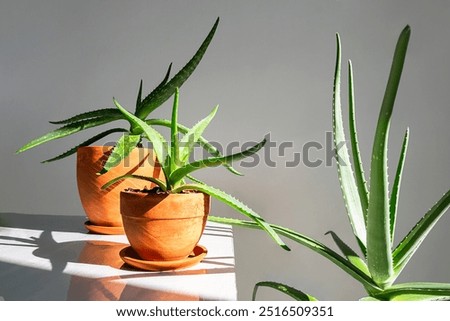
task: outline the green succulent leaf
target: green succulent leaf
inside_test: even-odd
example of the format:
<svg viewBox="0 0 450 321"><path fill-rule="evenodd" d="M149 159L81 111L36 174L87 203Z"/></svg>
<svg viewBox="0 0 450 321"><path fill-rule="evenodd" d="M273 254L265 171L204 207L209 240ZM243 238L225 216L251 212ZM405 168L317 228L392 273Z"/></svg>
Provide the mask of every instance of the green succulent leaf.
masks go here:
<svg viewBox="0 0 450 321"><path fill-rule="evenodd" d="M398 284L394 285L382 292L381 296L387 299L392 301L419 300L425 301L436 300L450 300L450 284L446 283L439 283L419 282L416 283L410 283Z"/></svg>
<svg viewBox="0 0 450 321"><path fill-rule="evenodd" d="M330 231L325 234L330 234L338 247L351 264L352 264L357 268L368 276L370 277L370 274L367 266L364 260L360 258L356 252L348 246L345 242L340 239L338 235L332 231Z"/></svg>
<svg viewBox="0 0 450 321"><path fill-rule="evenodd" d="M290 250L288 246L284 243L270 225L258 214L246 205L239 200L228 194L216 188L209 186L201 184L185 184L178 188L173 190L173 193L178 193L185 190L193 190L201 192L208 194L213 197L234 209L240 213L250 218L260 228L268 233L276 243L286 250Z"/></svg>
<svg viewBox="0 0 450 321"><path fill-rule="evenodd" d="M172 112L171 129L171 143L170 150L171 148L170 159L170 173L172 173L178 168L180 163L179 156L179 145L178 122L178 117L179 95L179 90L177 87L174 95L174 99Z"/></svg>
<svg viewBox="0 0 450 321"><path fill-rule="evenodd" d="M357 185L352 171L348 148L346 143L345 134L342 116L340 93L341 63L341 45L339 35L336 34L337 47L333 94L333 106L332 110L333 118L333 129L334 147L336 151L336 161L341 188L347 211L348 216L355 236L361 249L364 254L366 253L366 230L364 212L358 191Z"/></svg>
<svg viewBox="0 0 450 321"><path fill-rule="evenodd" d="M399 195L402 175L405 162L405 158L409 139L409 129L407 129L404 138L401 151L396 173L389 204L390 206L390 224L391 246L392 246L394 242L395 230L397 214L398 204Z"/></svg>
<svg viewBox="0 0 450 321"><path fill-rule="evenodd" d="M387 149L389 130L391 118L397 92L406 55L410 34L410 27L406 26L400 34L396 47L389 77L379 116L373 145L370 178L370 194L367 218L367 258L369 269L373 278L379 285L383 287L391 284L394 272L393 268L391 248L389 201L387 164Z"/></svg>
<svg viewBox="0 0 450 321"><path fill-rule="evenodd" d="M136 147L141 140L141 136L137 135L125 134L119 139L105 163L102 169L98 174L104 174L117 165L130 154L132 150Z"/></svg>
<svg viewBox="0 0 450 321"><path fill-rule="evenodd" d="M270 281L261 281L263 282L258 282L254 287L252 298L253 301L257 300L256 299L257 292L260 287L267 287L272 288L281 292L285 294L298 301L318 301L316 298L299 290L292 287L284 284L282 283Z"/></svg>
<svg viewBox="0 0 450 321"><path fill-rule="evenodd" d="M101 189L107 189L109 188L118 182L119 182L125 179L137 179L151 182L157 185L162 191L166 191L167 187L165 183L159 179L152 177L130 174L126 174L115 178L111 180L102 186Z"/></svg>
<svg viewBox="0 0 450 321"><path fill-rule="evenodd" d="M123 118L121 114L117 109L113 108L104 108L106 109L101 109L87 112L59 121L50 121L51 124L67 124L74 123L78 122L82 120L92 119L106 117L104 116L111 117L117 117L117 119Z"/></svg>
<svg viewBox="0 0 450 321"><path fill-rule="evenodd" d="M32 148L53 140L62 138L73 134L86 129L102 125L113 121L122 118L116 115L103 115L105 116L89 119L85 119L70 123L64 126L52 131L29 142L16 151L16 153L20 153Z"/></svg>
<svg viewBox="0 0 450 321"><path fill-rule="evenodd" d="M78 148L84 146L88 146L97 141L107 136L112 133L119 132L128 132L128 130L121 128L115 128L108 130L98 134L95 136L85 141L71 149L53 158L42 161L42 163L46 163L62 159L76 153Z"/></svg>
<svg viewBox="0 0 450 321"><path fill-rule="evenodd" d="M363 285L371 293L378 293L382 290L367 275L357 268L346 259L331 249L319 242L290 229L274 224L269 224L277 234L284 236L310 249L326 258L351 276ZM259 225L254 222L237 219L212 216L207 217L210 221L220 223L243 227L257 229L262 229Z"/></svg>
<svg viewBox="0 0 450 321"><path fill-rule="evenodd" d="M241 152L226 156L218 157L213 157L193 162L186 165L178 169L171 174L168 180L173 184L184 178L187 175L197 170L208 167L213 167L221 165L230 163L250 156L254 154L260 150L265 144L266 140L264 139L263 141Z"/></svg>
<svg viewBox="0 0 450 321"><path fill-rule="evenodd" d="M398 245L393 252L394 266L396 275L400 274L400 273L409 260L419 247L428 234L450 206L450 189L443 196L423 217Z"/></svg>
<svg viewBox="0 0 450 321"><path fill-rule="evenodd" d="M152 142L154 151L159 162L161 163L163 171L167 178L169 171L165 166L166 162L166 158L169 158L168 151L168 145L166 141L162 135L150 126L144 121L129 112L118 103L117 100L113 99L116 106L123 114L133 125L141 128L144 132L148 139Z"/></svg>
<svg viewBox="0 0 450 321"><path fill-rule="evenodd" d="M222 156L218 149L215 147L204 138L200 137L197 142L198 144L214 157L220 157ZM171 126L171 121L166 119L150 119L146 120L147 125L156 126L162 126L170 128ZM239 176L244 176L229 164L223 164L224 168L225 167L232 173ZM183 134L187 134L190 129L188 127L178 124L178 130Z"/></svg>
<svg viewBox="0 0 450 321"><path fill-rule="evenodd" d="M181 141L182 148L180 154L180 164L185 165L188 160L192 152L195 145L197 144L203 133L215 115L218 109L218 106L216 106L209 115L200 121L189 130L184 136Z"/></svg>
<svg viewBox="0 0 450 321"><path fill-rule="evenodd" d="M136 101L136 105L135 114L137 113L141 105L142 99L142 94L143 80L141 79L140 83L137 97Z"/></svg>
<svg viewBox="0 0 450 321"><path fill-rule="evenodd" d="M348 64L348 72L349 102L349 118L350 140L352 148L352 158L354 166L355 172L356 184L357 186L365 221L367 221L368 195L368 190L364 174L360 153L358 140L356 127L355 106L354 89L353 74L353 70L351 61L349 59Z"/></svg>
<svg viewBox="0 0 450 321"><path fill-rule="evenodd" d="M182 85L190 76L196 68L204 55L212 39L219 23L219 19L218 17L211 30L195 54L187 64L169 81L164 85L160 87L159 86L146 97L142 102L141 106L136 114L141 119L145 119L151 112L157 108L173 95L176 89L182 86Z"/></svg>

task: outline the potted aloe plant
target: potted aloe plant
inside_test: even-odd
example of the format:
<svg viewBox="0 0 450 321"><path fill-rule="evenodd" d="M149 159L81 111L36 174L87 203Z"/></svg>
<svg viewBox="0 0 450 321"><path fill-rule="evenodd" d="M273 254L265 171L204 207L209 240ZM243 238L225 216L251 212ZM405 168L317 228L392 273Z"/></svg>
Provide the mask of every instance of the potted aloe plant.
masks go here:
<svg viewBox="0 0 450 321"><path fill-rule="evenodd" d="M126 173L133 173L137 175L153 171L152 175L158 177L162 174L154 168L155 156L152 150L140 147L143 134L142 130L131 122L129 129L117 127L99 133L64 153L60 155L44 161L44 163L58 160L77 153L77 183L81 202L89 220L85 224L90 231L105 234L112 234L123 233L122 224L119 209L119 191L127 184L135 188L140 188L144 187L143 183L137 181L118 183L115 187L108 190L101 190L101 186L113 178ZM203 57L214 35L220 19L217 19L214 25L196 53L186 65L170 80L171 64L162 82L142 100L142 80L139 88L134 115L141 120L146 120L148 124L170 127L170 121L162 119L146 119L151 113L173 95L175 88L180 87L191 75ZM106 108L83 113L61 121L52 121L51 123L63 126L33 140L21 147L16 153L20 153L45 143L71 135L75 134L83 130L122 120L128 121L117 108ZM113 133L124 133L113 147L109 146L90 146L99 140ZM219 152L202 137L199 142L205 149L213 155L218 156ZM179 125L179 129L182 133L187 131L186 127ZM229 170L237 174L238 173L228 166Z"/></svg>
<svg viewBox="0 0 450 321"><path fill-rule="evenodd" d="M340 98L341 52L340 36L337 35L337 52L334 82L333 107L333 131L339 179L350 223L360 251L360 255L333 232L328 232L343 255L337 253L320 242L285 227L270 225L276 232L293 240L311 249L328 259L361 283L369 295L363 300L450 300L450 283L442 283L418 282L398 284L393 284L429 233L450 206L450 190L446 192L398 244L394 244L395 229L397 217L400 187L409 137L409 128L405 133L393 185L390 194L388 187L387 162L387 145L392 113L405 59L410 36L410 27L406 26L399 36L383 101L381 106L372 149L370 176L370 189L365 180L358 144L355 116L355 107L352 63L348 63L348 91L351 158L349 153L345 137ZM283 292L298 300L315 300L315 298L290 286L276 282L265 281L257 284L254 289L253 300L259 287L271 287ZM221 222L252 228L260 228L253 222L221 218ZM353 162L354 174L352 170Z"/></svg>
<svg viewBox="0 0 450 321"><path fill-rule="evenodd" d="M118 109L136 128L140 128L148 140L152 142L154 151L160 164L164 179L160 179L151 175L143 176L128 174L117 177L102 187L106 190L118 182L126 178L134 178L147 181L158 186L150 190L135 190L131 189L121 192L120 206L125 232L132 248L135 252L133 261L133 252L121 253L126 262L141 268L154 269L173 269L197 262L195 259L206 253L197 244L202 234L208 217L210 206L210 195L250 218L273 238L282 248L289 249L268 224L254 211L237 199L218 189L210 186L194 178L190 175L199 169L227 164L252 155L264 146L265 140L241 152L227 156L211 157L196 161L190 161L190 157L197 142L217 111L218 107L214 108L210 114L186 132L182 139L179 138L178 121L178 109L179 93L176 89L173 105L171 123L171 138L169 144L159 132L142 120L126 110L115 99L114 102ZM188 257L194 251L193 258ZM188 184L187 180L193 181Z"/></svg>

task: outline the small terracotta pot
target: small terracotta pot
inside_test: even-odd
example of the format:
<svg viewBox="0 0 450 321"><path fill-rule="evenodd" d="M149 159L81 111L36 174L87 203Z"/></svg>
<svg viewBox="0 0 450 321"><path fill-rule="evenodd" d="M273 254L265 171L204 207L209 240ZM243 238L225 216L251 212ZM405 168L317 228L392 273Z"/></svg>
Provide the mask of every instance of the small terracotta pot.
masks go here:
<svg viewBox="0 0 450 321"><path fill-rule="evenodd" d="M168 261L185 259L189 256L197 244L205 227L210 208L210 196L203 193L161 194L123 191L121 195L121 211L125 232L132 247L141 259L155 261Z"/></svg>
<svg viewBox="0 0 450 321"><path fill-rule="evenodd" d="M91 224L96 226L113 227L122 227L122 222L120 212L120 191L128 187L142 189L146 185L148 189L154 186L150 182L134 179L127 179L117 183L105 190L100 189L103 185L112 179L125 174L132 174L148 176L152 174L155 177L162 177L161 167L155 165L155 156L151 149L141 148L135 148L126 159L106 173L102 175L97 174L102 168L112 150L112 146L87 146L78 148L77 153L77 181L79 194L82 205Z"/></svg>

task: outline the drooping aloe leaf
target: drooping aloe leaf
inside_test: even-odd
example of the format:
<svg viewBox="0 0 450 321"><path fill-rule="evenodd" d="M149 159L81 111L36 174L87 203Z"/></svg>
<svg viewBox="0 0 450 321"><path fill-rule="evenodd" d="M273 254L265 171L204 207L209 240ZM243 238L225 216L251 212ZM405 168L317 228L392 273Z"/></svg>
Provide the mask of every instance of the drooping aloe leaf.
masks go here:
<svg viewBox="0 0 450 321"><path fill-rule="evenodd" d="M162 169L167 179L168 174L168 170L165 166L166 162L166 158L169 157L168 150L168 145L166 141L162 135L150 126L144 121L129 112L124 108L114 99L113 100L115 105L132 124L141 128L147 137L152 143L154 151L158 160L162 166Z"/></svg>
<svg viewBox="0 0 450 321"><path fill-rule="evenodd" d="M115 128L108 130L98 134L95 136L85 141L71 149L53 158L42 161L42 163L46 163L62 159L76 153L78 148L84 146L88 146L97 141L107 136L112 133L119 132L128 132L128 130L121 128Z"/></svg>
<svg viewBox="0 0 450 321"><path fill-rule="evenodd" d="M423 241L434 226L450 206L450 189L443 196L423 217L397 246L393 252L394 267L396 275L399 275L404 267Z"/></svg>
<svg viewBox="0 0 450 321"><path fill-rule="evenodd" d="M387 150L389 130L392 113L406 55L410 34L410 27L406 26L401 33L398 40L394 54L392 65L381 108L377 124L373 146L372 155L370 179L370 194L367 218L367 259L369 269L374 280L381 286L385 286L390 284L394 273L393 268L391 248L390 225L389 200L387 162Z"/></svg>
<svg viewBox="0 0 450 321"><path fill-rule="evenodd" d="M210 195L220 201L224 203L254 221L254 223L269 234L276 243L286 250L290 250L289 248L281 239L269 224L258 214L246 205L237 199L230 195L216 188L207 185L199 184L185 184L178 188L173 190L173 193L178 193L184 190L193 190L202 192Z"/></svg>
<svg viewBox="0 0 450 321"><path fill-rule="evenodd" d="M118 182L125 179L137 179L151 182L157 185L162 191L166 191L167 187L165 183L161 180L157 178L138 175L130 174L127 174L120 176L113 179L108 182L101 187L101 189L107 189Z"/></svg>
<svg viewBox="0 0 450 321"><path fill-rule="evenodd" d="M193 182L196 183L204 185L207 185L204 182L190 175L186 175L187 178Z"/></svg>
<svg viewBox="0 0 450 321"><path fill-rule="evenodd" d="M120 119L122 116L121 114L117 109L113 108L103 108L105 109L101 109L87 112L71 117L70 118L58 121L50 121L51 124L67 124L77 122L83 120L90 119L94 119L99 117L110 116L114 116L119 117L116 119Z"/></svg>
<svg viewBox="0 0 450 321"><path fill-rule="evenodd" d="M187 64L168 82L163 86L159 88L158 87L147 96L142 102L141 107L136 114L140 119L144 119L155 109L165 102L175 91L175 89L181 87L183 83L187 80L196 68L206 51L213 37L219 23L219 19L218 17L211 30L195 54Z"/></svg>
<svg viewBox="0 0 450 321"><path fill-rule="evenodd" d="M266 139L257 144L241 152L226 156L218 157L213 157L193 162L186 165L180 168L175 171L170 175L169 179L172 184L182 179L187 175L193 172L202 168L209 167L213 167L218 166L245 158L250 156L254 154L260 150L266 143Z"/></svg>
<svg viewBox="0 0 450 321"><path fill-rule="evenodd" d="M142 105L142 87L143 83L141 79L136 105L135 116L138 112ZM167 82L170 76L171 69L172 65L172 63L171 62L164 78L161 82L154 90L155 91L157 91L161 89Z"/></svg>
<svg viewBox="0 0 450 321"><path fill-rule="evenodd" d="M126 158L137 145L141 140L141 135L136 135L126 134L121 136L117 142L108 158L99 174L103 174L107 172L112 168L118 165L122 160Z"/></svg>
<svg viewBox="0 0 450 321"><path fill-rule="evenodd" d="M209 115L200 121L189 130L184 136L181 140L181 144L182 148L180 154L180 165L185 165L188 160L192 152L195 145L201 137L204 131L211 121L215 115L218 109L218 106L216 106Z"/></svg>
<svg viewBox="0 0 450 321"><path fill-rule="evenodd" d="M450 284L446 283L415 282L417 283L411 283L397 284L390 287L384 291L381 295L389 300L395 301L416 300L450 300Z"/></svg>
<svg viewBox="0 0 450 321"><path fill-rule="evenodd" d="M351 264L352 264L357 268L368 276L370 277L370 274L367 266L364 260L360 258L356 252L348 246L345 242L340 239L338 235L332 231L330 231L325 234L330 234L338 247Z"/></svg>
<svg viewBox="0 0 450 321"><path fill-rule="evenodd" d="M205 149L208 153L215 157L220 157L222 156L218 149L215 147L204 138L200 137L197 142L201 147ZM150 119L146 120L147 125L156 126L162 126L170 128L171 124L170 120L164 119ZM223 164L224 168L225 167L232 173L239 176L244 176L229 164ZM178 129L181 133L186 134L189 130L189 128L178 123Z"/></svg>
<svg viewBox="0 0 450 321"><path fill-rule="evenodd" d="M122 116L114 115L105 115L103 116L90 119L86 119L70 123L64 126L52 131L29 142L16 151L16 153L20 153L32 148L53 140L62 138L73 134L86 129L102 125L122 118Z"/></svg>
<svg viewBox="0 0 450 321"><path fill-rule="evenodd" d="M356 127L355 106L354 89L353 74L353 70L351 61L349 59L348 64L348 85L349 95L348 99L349 109L349 120L350 138L352 149L352 157L355 173L355 177L359 194L365 221L367 220L368 196L368 190L364 174L360 153Z"/></svg>
<svg viewBox="0 0 450 321"><path fill-rule="evenodd" d="M252 300L255 301L256 299L257 292L260 287L267 287L275 289L285 294L298 301L318 301L316 298L299 290L292 287L284 284L282 283L270 281L264 281L262 282L258 282L254 287L253 293L252 296Z"/></svg>
<svg viewBox="0 0 450 321"><path fill-rule="evenodd" d="M333 106L332 110L333 118L333 132L334 146L336 154L336 163L342 192L346 207L347 212L354 234L361 249L364 254L366 253L366 228L365 224L364 213L358 191L355 179L353 175L348 149L346 142L342 114L340 92L341 64L341 45L339 35L336 34L337 47L336 58L333 93Z"/></svg>
<svg viewBox="0 0 450 321"><path fill-rule="evenodd" d="M400 189L402 175L405 162L405 158L409 139L409 127L406 131L403 142L396 173L391 194L389 207L390 215L390 228L391 242L391 246L393 246L394 241L396 221L397 215L398 202Z"/></svg>
<svg viewBox="0 0 450 321"><path fill-rule="evenodd" d="M290 229L274 224L270 224L274 231L280 235L284 236L310 249L326 258L351 276L363 285L371 294L380 292L382 290L373 282L374 281L347 260L331 249L319 242ZM262 229L259 225L253 222L230 218L211 216L207 217L209 221L220 223L243 227L257 229Z"/></svg>

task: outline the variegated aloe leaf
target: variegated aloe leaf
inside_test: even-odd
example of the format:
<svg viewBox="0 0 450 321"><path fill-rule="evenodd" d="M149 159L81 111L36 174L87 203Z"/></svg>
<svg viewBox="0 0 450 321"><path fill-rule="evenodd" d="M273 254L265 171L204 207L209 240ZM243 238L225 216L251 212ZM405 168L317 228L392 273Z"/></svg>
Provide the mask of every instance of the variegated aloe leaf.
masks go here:
<svg viewBox="0 0 450 321"><path fill-rule="evenodd" d="M389 203L390 219L390 228L391 242L391 246L393 246L395 233L395 229L397 216L398 202L401 182L403 170L405 162L405 158L409 139L409 129L407 129L404 138L397 168L392 190Z"/></svg>
<svg viewBox="0 0 450 321"><path fill-rule="evenodd" d="M278 235L268 223L258 214L246 205L239 200L232 196L216 188L207 185L199 184L185 184L176 189L171 192L178 193L185 190L193 190L202 192L208 194L213 197L234 209L240 213L246 216L252 220L255 225L259 228L267 232L277 244L286 250L290 250L288 246L284 243Z"/></svg>
<svg viewBox="0 0 450 321"><path fill-rule="evenodd" d="M396 275L399 275L409 260L419 247L428 234L450 206L450 189L443 196L423 217L398 245L393 252L394 267Z"/></svg>
<svg viewBox="0 0 450 321"><path fill-rule="evenodd" d="M218 109L217 105L208 116L201 120L188 131L181 140L180 163L181 166L185 165L189 158L189 157L193 151L194 146L197 144L203 133L215 115Z"/></svg>
<svg viewBox="0 0 450 321"><path fill-rule="evenodd" d="M341 64L341 45L339 35L336 34L337 47L336 58L333 93L333 106L332 110L333 118L333 132L334 146L336 154L336 161L341 188L346 207L347 212L354 234L361 249L364 254L366 253L366 230L364 212L358 191L357 185L353 174L348 149L346 142L342 114L340 94Z"/></svg>
<svg viewBox="0 0 450 321"><path fill-rule="evenodd" d="M31 141L20 148L16 153L20 153L37 146L52 140L59 139L73 134L86 129L102 125L110 122L124 117L117 115L103 115L102 117L98 117L90 119L85 119L73 122L66 125L50 132Z"/></svg>
<svg viewBox="0 0 450 321"><path fill-rule="evenodd" d="M210 143L204 137L200 137L196 142L210 154L215 157L220 157L222 156L219 150ZM171 121L166 119L150 119L146 120L147 125L156 126L162 126L170 128L171 126ZM224 168L225 167L232 173L239 176L244 176L229 164L223 164ZM182 124L178 124L178 129L182 134L187 134L190 129Z"/></svg>
<svg viewBox="0 0 450 321"><path fill-rule="evenodd" d="M370 294L380 293L381 288L373 282L373 280L343 257L323 244L315 240L290 229L274 224L270 224L274 231L280 235L284 236L310 249L326 258L351 276L363 285ZM257 229L262 229L259 225L253 222L236 219L212 216L207 217L209 221L220 223L243 227Z"/></svg>
<svg viewBox="0 0 450 321"><path fill-rule="evenodd" d="M267 287L272 288L281 292L285 294L298 301L318 301L316 298L299 290L292 287L284 284L282 283L270 281L265 281L261 282L258 282L254 287L253 293L252 296L252 300L255 301L256 299L257 292L260 287Z"/></svg>
<svg viewBox="0 0 450 321"><path fill-rule="evenodd" d="M141 119L145 119L151 112L162 104L173 95L176 89L182 86L182 85L190 76L196 68L206 51L213 37L219 23L219 19L218 17L211 30L195 54L187 64L169 81L164 85L158 88L158 87L147 96L142 102L141 106L135 115Z"/></svg>
<svg viewBox="0 0 450 321"><path fill-rule="evenodd" d="M44 163L50 162L62 159L76 153L78 148L84 146L88 146L97 141L107 136L112 133L119 132L128 132L128 130L121 128L115 128L108 130L98 134L95 136L89 139L69 150L57 156L47 160L41 162Z"/></svg>
<svg viewBox="0 0 450 321"><path fill-rule="evenodd" d="M98 174L103 174L107 172L112 168L116 166L131 153L131 152L138 144L141 140L141 135L137 135L125 134L120 137L113 149L102 169Z"/></svg>
<svg viewBox="0 0 450 321"><path fill-rule="evenodd" d="M393 280L394 273L393 268L391 248L389 201L387 163L387 150L389 130L392 113L406 55L410 34L410 27L406 26L401 33L398 40L394 54L392 65L381 108L377 124L373 146L370 177L370 194L367 218L367 259L369 270L375 282L382 287L389 286Z"/></svg>
<svg viewBox="0 0 450 321"><path fill-rule="evenodd" d="M50 123L55 124L68 124L77 122L82 120L93 119L100 117L109 116L117 116L119 120L122 116L121 114L117 109L113 108L103 108L105 109L100 109L83 113L77 115L63 120L57 121L50 121Z"/></svg>
<svg viewBox="0 0 450 321"><path fill-rule="evenodd" d="M226 156L218 157L213 157L193 162L186 165L172 172L168 180L173 184L179 181L189 174L197 170L208 167L213 167L218 166L240 160L244 158L248 157L254 154L260 150L266 143L266 139L257 144L241 152Z"/></svg>

